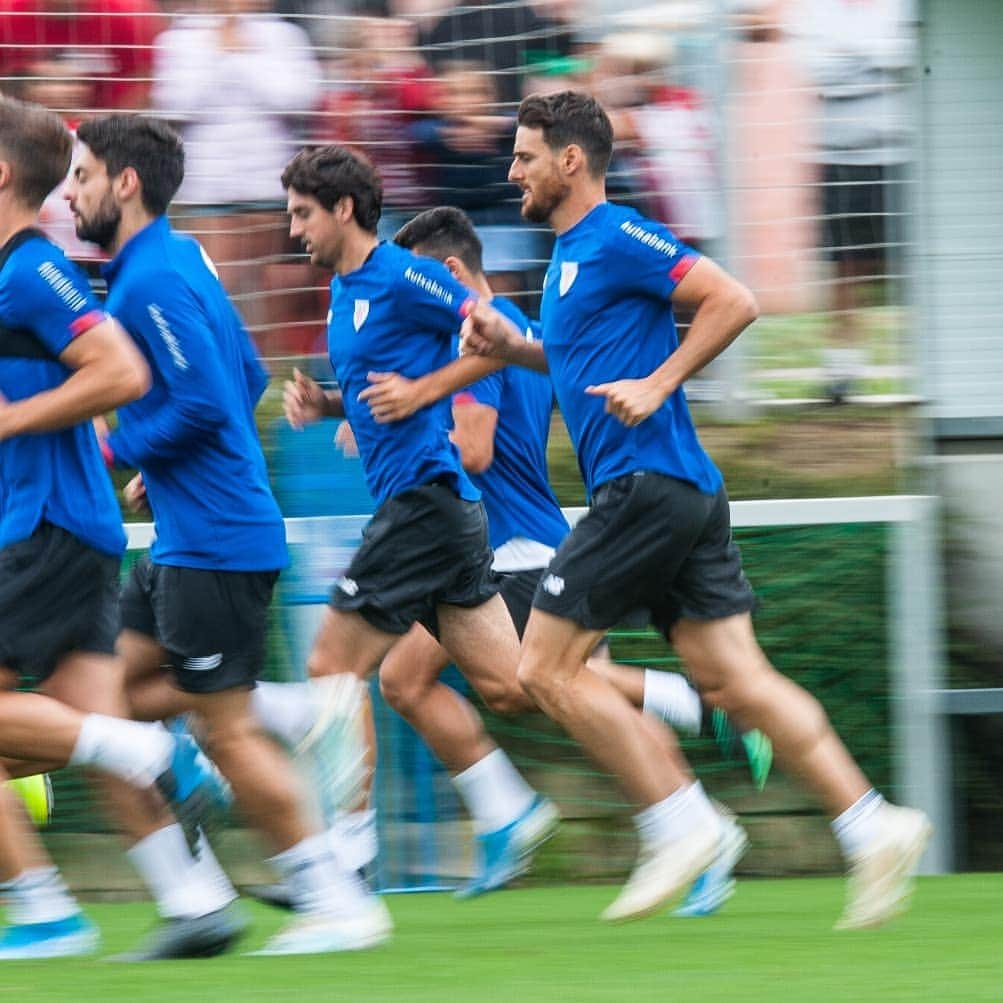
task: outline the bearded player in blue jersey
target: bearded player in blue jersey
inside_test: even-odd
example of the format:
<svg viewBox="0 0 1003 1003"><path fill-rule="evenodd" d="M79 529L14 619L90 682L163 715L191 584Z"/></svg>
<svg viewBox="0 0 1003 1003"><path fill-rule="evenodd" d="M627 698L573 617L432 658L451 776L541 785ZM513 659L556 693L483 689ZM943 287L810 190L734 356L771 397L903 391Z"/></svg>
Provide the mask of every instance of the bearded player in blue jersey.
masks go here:
<svg viewBox="0 0 1003 1003"><path fill-rule="evenodd" d="M214 886L190 852L186 835L147 788L154 783L180 801L187 817L201 796L192 744L173 739L162 727L129 721L123 666L115 656L119 564L126 544L120 514L90 418L142 396L149 386L150 371L125 332L96 302L82 273L37 229L39 208L47 195L67 176L73 140L58 116L36 106L0 98L0 753L4 757L0 780L75 763L99 770L103 793L133 845L128 855L150 888L164 921L157 931L171 930L180 954L208 955L226 947L231 931L203 918L227 906L227 890ZM95 951L99 940L28 825L19 823L11 797L0 790L0 894L7 901L10 925L0 932L0 960L62 957ZM19 682L36 687L37 693L14 692ZM173 877L170 891L162 879L166 868ZM149 852L152 845L162 848L155 860Z"/></svg>
<svg viewBox="0 0 1003 1003"><path fill-rule="evenodd" d="M720 474L699 445L682 389L685 380L719 354L757 315L751 292L660 225L605 201L605 176L612 149L612 126L598 101L577 92L525 98L520 107L510 179L521 187L524 218L550 224L558 237L545 280L541 314L543 344L531 343L497 311L477 303L465 323L464 348L549 373L579 459L591 509L562 545L539 584L523 642L518 678L541 706L619 779L639 804L640 859L627 885L603 915L614 922L648 914L677 892L709 863L719 836L718 820L701 789L672 767L660 768L637 725L636 712L613 688L585 670L587 657L608 628L636 609L643 609L681 655L702 695L746 728L759 728L771 739L780 761L804 776L834 816L833 829L850 867L849 895L840 928L875 926L899 913L907 902L913 872L931 831L923 813L887 804L871 786L838 738L816 700L772 668L756 642L750 614L755 602L730 533L728 502ZM673 303L696 310L683 344L676 338Z"/></svg>
<svg viewBox="0 0 1003 1003"><path fill-rule="evenodd" d="M546 453L554 394L548 377L514 365L486 376L452 396L453 436L465 468L483 495L499 590L521 637L541 575L570 529L549 483ZM482 721L467 701L439 679L450 657L428 632L417 626L391 650L380 666L380 684L386 700L414 726L453 775L453 781L472 816L478 833L480 865L477 875L457 894L465 898L499 888L527 868L541 831L537 824L546 807L484 730ZM509 318L529 338L533 337L528 320L511 302L494 295L482 267L481 242L469 218L458 208L442 207L422 213L397 232L395 242L422 255L442 260L458 280ZM698 695L678 675L613 665L605 648L590 659L590 668L608 674L645 709L690 732L700 730L701 709ZM482 368L468 357L415 381L393 374L376 374L362 396L378 421L397 421L458 387L471 372ZM687 914L704 915L719 908L735 887L730 872L746 844L745 835L731 818L724 823L720 853L686 904ZM497 666L491 678L468 677L488 705L500 714L522 704L514 667ZM668 735L655 736L672 756L677 748Z"/></svg>
<svg viewBox="0 0 1003 1003"><path fill-rule="evenodd" d="M196 240L173 232L164 214L183 177L184 152L181 140L165 123L140 116L113 116L87 121L77 132L82 148L66 190L79 235L114 255L104 270L109 284L108 303L142 351L154 376L152 390L142 399L119 409L119 425L105 443L114 462L140 470L130 496L147 499L157 534L148 556L136 564L123 592L121 650L134 677L144 680L169 665L174 685L151 713L155 718L188 710L204 725L207 751L231 784L239 806L277 851L272 860L290 885L298 918L258 952L268 954L318 953L370 947L389 938L391 922L383 904L334 858L325 837L308 823L290 761L260 729L251 709L251 693L264 662L267 615L274 582L287 560L283 520L270 490L253 414L268 378L211 264Z"/></svg>

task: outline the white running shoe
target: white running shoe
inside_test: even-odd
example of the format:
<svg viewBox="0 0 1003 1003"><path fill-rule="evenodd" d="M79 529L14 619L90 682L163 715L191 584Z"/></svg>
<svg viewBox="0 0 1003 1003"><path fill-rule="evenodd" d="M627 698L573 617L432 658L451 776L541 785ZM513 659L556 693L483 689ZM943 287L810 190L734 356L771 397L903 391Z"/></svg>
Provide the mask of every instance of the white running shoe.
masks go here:
<svg viewBox="0 0 1003 1003"><path fill-rule="evenodd" d="M684 889L715 860L720 843L721 825L717 816L689 833L686 837L654 846L642 848L637 864L617 899L600 915L603 920L617 922L638 919L656 912L668 901Z"/></svg>
<svg viewBox="0 0 1003 1003"><path fill-rule="evenodd" d="M847 905L836 926L837 930L857 929L877 926L903 912L907 907L913 884L913 874L932 832L931 822L924 813L915 809L887 804L881 807L880 832L865 849L850 858Z"/></svg>
<svg viewBox="0 0 1003 1003"><path fill-rule="evenodd" d="M366 685L350 673L335 674L310 679L310 688L315 707L315 720L311 729L294 750L295 759L306 769L318 802L324 827L328 826L339 812L347 810L359 799L368 775L367 750L362 712L366 691Z"/></svg>
<svg viewBox="0 0 1003 1003"><path fill-rule="evenodd" d="M274 936L260 949L250 953L255 956L287 955L329 953L362 950L379 946L390 941L393 929L393 923L389 912L380 898L371 895L365 910L354 915L310 915L299 917Z"/></svg>

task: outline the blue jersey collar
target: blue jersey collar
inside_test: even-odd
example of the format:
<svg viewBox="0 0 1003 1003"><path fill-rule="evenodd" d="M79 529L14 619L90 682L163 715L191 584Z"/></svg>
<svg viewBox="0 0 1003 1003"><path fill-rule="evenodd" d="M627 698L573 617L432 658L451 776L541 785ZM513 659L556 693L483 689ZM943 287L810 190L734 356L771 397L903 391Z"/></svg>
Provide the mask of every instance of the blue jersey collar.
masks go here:
<svg viewBox="0 0 1003 1003"><path fill-rule="evenodd" d="M160 215L134 234L122 247L113 259L101 266L101 272L105 279L110 283L121 269L126 261L139 254L146 248L163 239L170 231L170 226L166 215Z"/></svg>

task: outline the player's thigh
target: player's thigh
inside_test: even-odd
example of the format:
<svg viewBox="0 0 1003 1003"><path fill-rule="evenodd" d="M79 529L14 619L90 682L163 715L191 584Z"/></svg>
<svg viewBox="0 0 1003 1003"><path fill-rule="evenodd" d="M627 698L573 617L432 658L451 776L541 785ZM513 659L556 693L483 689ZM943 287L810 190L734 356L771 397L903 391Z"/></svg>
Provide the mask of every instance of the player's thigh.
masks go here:
<svg viewBox="0 0 1003 1003"><path fill-rule="evenodd" d="M729 692L735 695L751 696L762 683L765 675L772 672L772 667L757 641L750 613L740 613L715 620L678 620L669 631L668 638L686 665L694 683L700 691L706 694Z"/></svg>
<svg viewBox="0 0 1003 1003"><path fill-rule="evenodd" d="M363 680L376 668L384 657L400 639L401 635L381 630L374 626L360 613L327 606L308 658L308 671L311 676L331 675L341 673L351 673Z"/></svg>
<svg viewBox="0 0 1003 1003"><path fill-rule="evenodd" d="M442 672L450 662L450 657L436 638L422 624L415 624L410 631L396 642L380 663L379 676L381 691L385 699L394 707L406 703L435 684Z"/></svg>
<svg viewBox="0 0 1003 1003"><path fill-rule="evenodd" d="M556 615L534 607L530 614L523 638L519 673L521 682L532 690L534 686L560 686L572 681L578 673L585 670L587 661L605 635L605 630L588 628L570 618Z"/></svg>
<svg viewBox="0 0 1003 1003"><path fill-rule="evenodd" d="M118 638L116 645L116 651L123 664L127 685L139 682L161 674L167 657L164 647L153 636L130 629L123 629Z"/></svg>
<svg viewBox="0 0 1003 1003"><path fill-rule="evenodd" d="M123 661L116 656L87 652L75 652L62 658L54 671L39 687L40 691L67 705L85 713L98 713L121 717L130 717L125 688L125 669Z"/></svg>
<svg viewBox="0 0 1003 1003"><path fill-rule="evenodd" d="M520 656L520 642L508 610L500 596L496 595L475 607L462 607L442 604L437 609L440 638L443 646L471 684L492 706L506 705L509 712L531 706L519 684L517 675Z"/></svg>

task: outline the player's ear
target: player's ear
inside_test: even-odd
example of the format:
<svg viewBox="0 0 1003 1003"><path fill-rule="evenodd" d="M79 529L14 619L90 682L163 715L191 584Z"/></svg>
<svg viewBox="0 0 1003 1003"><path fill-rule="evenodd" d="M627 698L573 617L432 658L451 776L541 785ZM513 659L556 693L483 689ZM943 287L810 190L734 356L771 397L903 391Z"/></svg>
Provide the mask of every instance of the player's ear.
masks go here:
<svg viewBox="0 0 1003 1003"><path fill-rule="evenodd" d="M141 194L141 182L138 173L134 167L126 166L112 181L113 188L120 199L124 201Z"/></svg>
<svg viewBox="0 0 1003 1003"><path fill-rule="evenodd" d="M443 263L457 280L462 281L462 263L458 257L450 255L443 259Z"/></svg>
<svg viewBox="0 0 1003 1003"><path fill-rule="evenodd" d="M560 159L560 163L563 170L566 174L573 174L583 170L587 170L587 159L584 150L577 144L569 144L564 150Z"/></svg>
<svg viewBox="0 0 1003 1003"><path fill-rule="evenodd" d="M0 190L7 188L11 185L13 175L10 162L6 160L0 159Z"/></svg>

